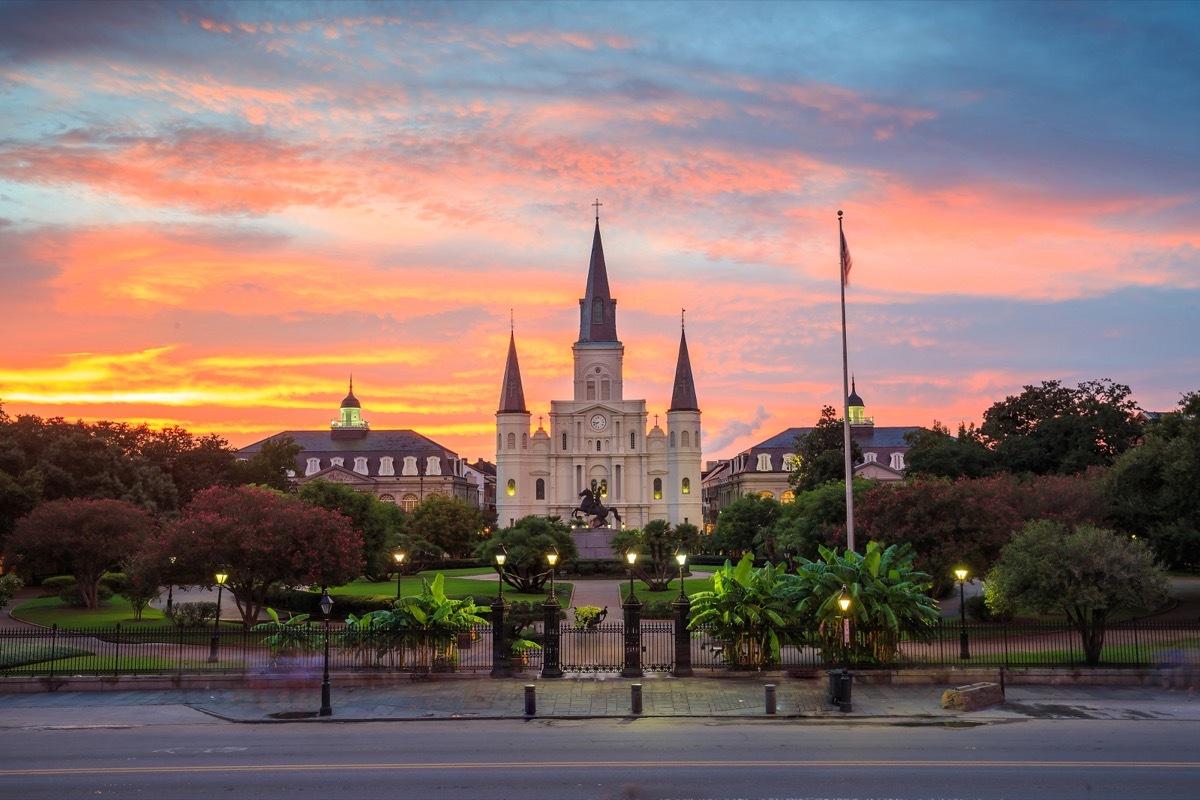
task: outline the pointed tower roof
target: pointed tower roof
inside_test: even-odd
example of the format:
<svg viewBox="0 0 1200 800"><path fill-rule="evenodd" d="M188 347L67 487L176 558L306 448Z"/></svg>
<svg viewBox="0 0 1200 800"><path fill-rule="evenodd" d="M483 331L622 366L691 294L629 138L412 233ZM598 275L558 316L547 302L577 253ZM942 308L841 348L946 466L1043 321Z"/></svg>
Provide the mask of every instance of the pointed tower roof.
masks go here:
<svg viewBox="0 0 1200 800"><path fill-rule="evenodd" d="M581 319L579 343L592 342L613 343L618 342L615 320L615 311L616 301L611 297L598 220L597 218L587 281L586 296L580 300Z"/></svg>
<svg viewBox="0 0 1200 800"><path fill-rule="evenodd" d="M353 380L351 375L349 383L349 392L342 402L340 408L361 408L359 400L354 396L353 389Z"/></svg>
<svg viewBox="0 0 1200 800"><path fill-rule="evenodd" d="M529 413L526 407L515 342L515 334L510 332L510 341L507 358L498 413L507 413L512 412Z"/></svg>
<svg viewBox="0 0 1200 800"><path fill-rule="evenodd" d="M851 393L847 399L847 405L851 407L857 406L864 407L865 405L860 397L857 395L854 378L852 377Z"/></svg>
<svg viewBox="0 0 1200 800"><path fill-rule="evenodd" d="M668 411L699 411L691 365L686 340L685 332L681 327L681 338L677 362L671 405Z"/></svg>

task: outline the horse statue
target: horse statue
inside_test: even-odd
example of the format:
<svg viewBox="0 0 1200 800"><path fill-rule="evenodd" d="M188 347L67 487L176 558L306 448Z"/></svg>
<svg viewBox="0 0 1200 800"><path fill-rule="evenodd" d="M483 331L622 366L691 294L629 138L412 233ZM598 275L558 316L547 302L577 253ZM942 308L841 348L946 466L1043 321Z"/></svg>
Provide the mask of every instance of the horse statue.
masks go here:
<svg viewBox="0 0 1200 800"><path fill-rule="evenodd" d="M606 525L610 514L615 518L617 525L621 524L621 518L616 508L609 508L602 505L598 498L597 493L590 488L585 488L579 494L580 500L580 506L573 510L572 517L576 519L588 519L588 527L597 528Z"/></svg>

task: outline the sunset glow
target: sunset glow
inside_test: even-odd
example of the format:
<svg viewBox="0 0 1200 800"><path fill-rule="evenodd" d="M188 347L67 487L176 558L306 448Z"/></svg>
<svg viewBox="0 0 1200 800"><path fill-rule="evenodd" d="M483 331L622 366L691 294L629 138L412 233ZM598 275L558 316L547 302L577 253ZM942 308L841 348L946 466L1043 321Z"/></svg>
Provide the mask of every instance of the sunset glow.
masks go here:
<svg viewBox="0 0 1200 800"><path fill-rule="evenodd" d="M1143 409L1168 410L1200 383L1200 87L1193 69L1200 42L1200 5L1185 3L424 3L0 2L0 403L6 413L182 426L244 445L284 429L327 428L351 377L372 428L412 428L469 458L494 458L494 419L511 326L515 329L526 398L535 419L571 392L571 354L588 265L596 199L625 358L625 397L647 399L651 416L667 411L682 308L704 426L704 458L726 457L788 427L811 425L841 394L837 210L842 209L855 265L847 294L851 367L870 417L887 426L976 421L990 404L1030 383L1108 378L1128 384Z"/></svg>

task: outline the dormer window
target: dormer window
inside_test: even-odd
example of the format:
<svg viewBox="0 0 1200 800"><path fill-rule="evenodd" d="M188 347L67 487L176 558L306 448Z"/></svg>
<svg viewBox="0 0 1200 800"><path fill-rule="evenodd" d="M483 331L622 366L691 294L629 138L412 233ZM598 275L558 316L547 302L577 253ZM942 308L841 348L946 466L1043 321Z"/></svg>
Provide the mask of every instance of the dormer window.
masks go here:
<svg viewBox="0 0 1200 800"><path fill-rule="evenodd" d="M366 475L368 474L367 457L356 457L354 461L354 466L353 471L360 474Z"/></svg>
<svg viewBox="0 0 1200 800"><path fill-rule="evenodd" d="M760 453L757 457L757 471L764 472L768 472L772 471L772 459L770 453Z"/></svg>
<svg viewBox="0 0 1200 800"><path fill-rule="evenodd" d="M310 476L320 471L320 459L315 457L311 457L307 459L306 476Z"/></svg>
<svg viewBox="0 0 1200 800"><path fill-rule="evenodd" d="M865 461L869 463L877 461L877 453L872 451L873 452L865 452L864 455Z"/></svg>

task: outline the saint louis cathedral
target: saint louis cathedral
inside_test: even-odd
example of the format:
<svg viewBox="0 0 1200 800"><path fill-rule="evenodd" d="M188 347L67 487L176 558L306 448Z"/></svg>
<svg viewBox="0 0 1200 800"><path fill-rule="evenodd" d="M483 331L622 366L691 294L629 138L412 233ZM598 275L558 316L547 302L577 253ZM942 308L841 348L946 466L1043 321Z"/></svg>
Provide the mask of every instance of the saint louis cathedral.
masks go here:
<svg viewBox="0 0 1200 800"><path fill-rule="evenodd" d="M580 503L580 492L590 487L603 505L616 510L624 526L640 528L653 519L701 526L701 419L685 335L681 335L670 406L666 414L666 431L655 422L650 428L646 399L625 399L623 388L624 345L617 336L616 313L617 301L611 294L597 217L584 297L580 301L579 339L573 344L573 399L550 401L549 432L540 423L534 431L524 396L516 348L515 334L511 334L497 415L496 484L498 523L507 527L526 515L553 515L568 521Z"/></svg>

